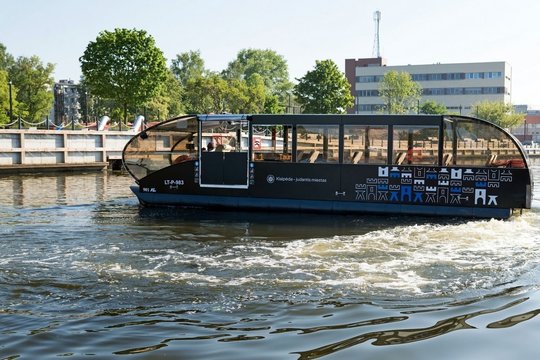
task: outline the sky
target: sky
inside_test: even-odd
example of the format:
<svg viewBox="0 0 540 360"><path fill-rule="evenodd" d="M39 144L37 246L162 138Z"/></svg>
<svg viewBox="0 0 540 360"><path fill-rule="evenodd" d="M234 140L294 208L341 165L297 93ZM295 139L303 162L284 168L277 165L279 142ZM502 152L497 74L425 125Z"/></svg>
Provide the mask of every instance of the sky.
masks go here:
<svg viewBox="0 0 540 360"><path fill-rule="evenodd" d="M291 80L298 79L314 68L316 60L332 59L344 72L345 59L374 57L375 24L373 17L375 11L381 11L380 34L380 52L389 65L506 61L512 68L512 103L540 107L540 1L536 0L324 0L36 0L0 0L0 41L14 57L38 55L42 62L55 64L54 80L66 79L79 80L81 73L79 59L89 42L94 41L101 31L119 28L142 29L152 36L170 64L177 54L193 50L199 50L207 68L214 71L222 71L234 59L240 50L248 48L274 50L287 61Z"/></svg>

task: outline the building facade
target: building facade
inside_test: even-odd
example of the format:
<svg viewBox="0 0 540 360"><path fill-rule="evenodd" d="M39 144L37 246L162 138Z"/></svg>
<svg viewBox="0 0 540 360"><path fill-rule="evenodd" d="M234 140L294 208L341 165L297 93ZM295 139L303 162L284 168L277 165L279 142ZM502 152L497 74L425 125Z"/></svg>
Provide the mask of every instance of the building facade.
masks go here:
<svg viewBox="0 0 540 360"><path fill-rule="evenodd" d="M512 134L525 144L540 143L540 110L535 110L531 109L526 105L520 105L515 107L516 111L520 112L525 114L525 118L523 124L512 129L511 130Z"/></svg>
<svg viewBox="0 0 540 360"><path fill-rule="evenodd" d="M61 80L54 84L54 101L53 114L54 124L58 125L70 123L72 121L79 122L81 115L81 108L79 98L80 97L79 90L79 85L75 84L73 80Z"/></svg>
<svg viewBox="0 0 540 360"><path fill-rule="evenodd" d="M512 77L510 64L503 62L493 62L419 65L387 66L385 58L368 58L366 59L345 59L345 66L346 77L351 85L351 91L355 101L354 108L349 109L349 113L364 114L384 113L384 100L379 96L378 87L387 71L408 72L414 81L422 87L422 96L420 100L420 105L426 101L431 100L445 105L449 111L466 115L471 113L473 104L483 101L511 102L511 81ZM416 108L410 111L415 112Z"/></svg>

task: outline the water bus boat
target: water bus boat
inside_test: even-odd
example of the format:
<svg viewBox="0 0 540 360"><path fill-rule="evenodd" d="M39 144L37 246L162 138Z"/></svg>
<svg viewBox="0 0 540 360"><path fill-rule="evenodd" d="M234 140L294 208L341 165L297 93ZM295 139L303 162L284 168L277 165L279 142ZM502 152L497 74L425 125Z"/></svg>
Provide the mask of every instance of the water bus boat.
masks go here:
<svg viewBox="0 0 540 360"><path fill-rule="evenodd" d="M533 183L528 159L519 141L503 129L483 120L463 116L447 115L191 115L175 118L145 129L130 140L123 150L123 163L135 181L132 190L143 206L170 206L328 212L347 213L420 214L428 215L508 218L515 209L530 209Z"/></svg>

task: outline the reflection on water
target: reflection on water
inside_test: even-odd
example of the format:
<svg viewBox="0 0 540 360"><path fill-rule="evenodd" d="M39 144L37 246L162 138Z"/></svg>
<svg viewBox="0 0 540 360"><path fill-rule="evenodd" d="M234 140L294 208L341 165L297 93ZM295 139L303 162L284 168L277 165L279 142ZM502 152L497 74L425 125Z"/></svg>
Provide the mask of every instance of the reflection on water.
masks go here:
<svg viewBox="0 0 540 360"><path fill-rule="evenodd" d="M92 172L84 174L67 174L27 175L19 176L15 175L0 177L0 206L26 207L27 208L49 206L76 205L106 201L114 198L131 196L128 186L132 181L123 174Z"/></svg>
<svg viewBox="0 0 540 360"><path fill-rule="evenodd" d="M345 358L380 359L410 358L419 359L537 358L534 336L540 328L537 315L540 311L539 279L540 239L540 199L538 186L534 195L534 209L505 221L393 216L345 216L287 213L219 212L188 209L142 209L128 189L132 181L127 175L108 173L0 177L0 308L0 359L69 357L126 358L284 359Z"/></svg>
<svg viewBox="0 0 540 360"><path fill-rule="evenodd" d="M475 327L468 324L467 321L475 317L487 314L498 312L520 304L529 299L523 298L494 309L488 309L462 315L447 319L440 320L433 326L422 328L403 329L395 330L389 330L367 333L335 343L300 353L300 359L315 359L362 343L371 340L375 340L371 343L378 346L403 344L425 340L450 333L454 331L468 329L474 329Z"/></svg>

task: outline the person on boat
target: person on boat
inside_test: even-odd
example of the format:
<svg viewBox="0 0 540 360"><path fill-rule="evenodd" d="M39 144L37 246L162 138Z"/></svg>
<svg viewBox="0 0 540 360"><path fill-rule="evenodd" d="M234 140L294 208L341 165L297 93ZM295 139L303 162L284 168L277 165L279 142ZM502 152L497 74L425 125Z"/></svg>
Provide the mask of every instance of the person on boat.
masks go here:
<svg viewBox="0 0 540 360"><path fill-rule="evenodd" d="M207 151L211 152L215 151L215 147L213 142L209 142L207 146Z"/></svg>

